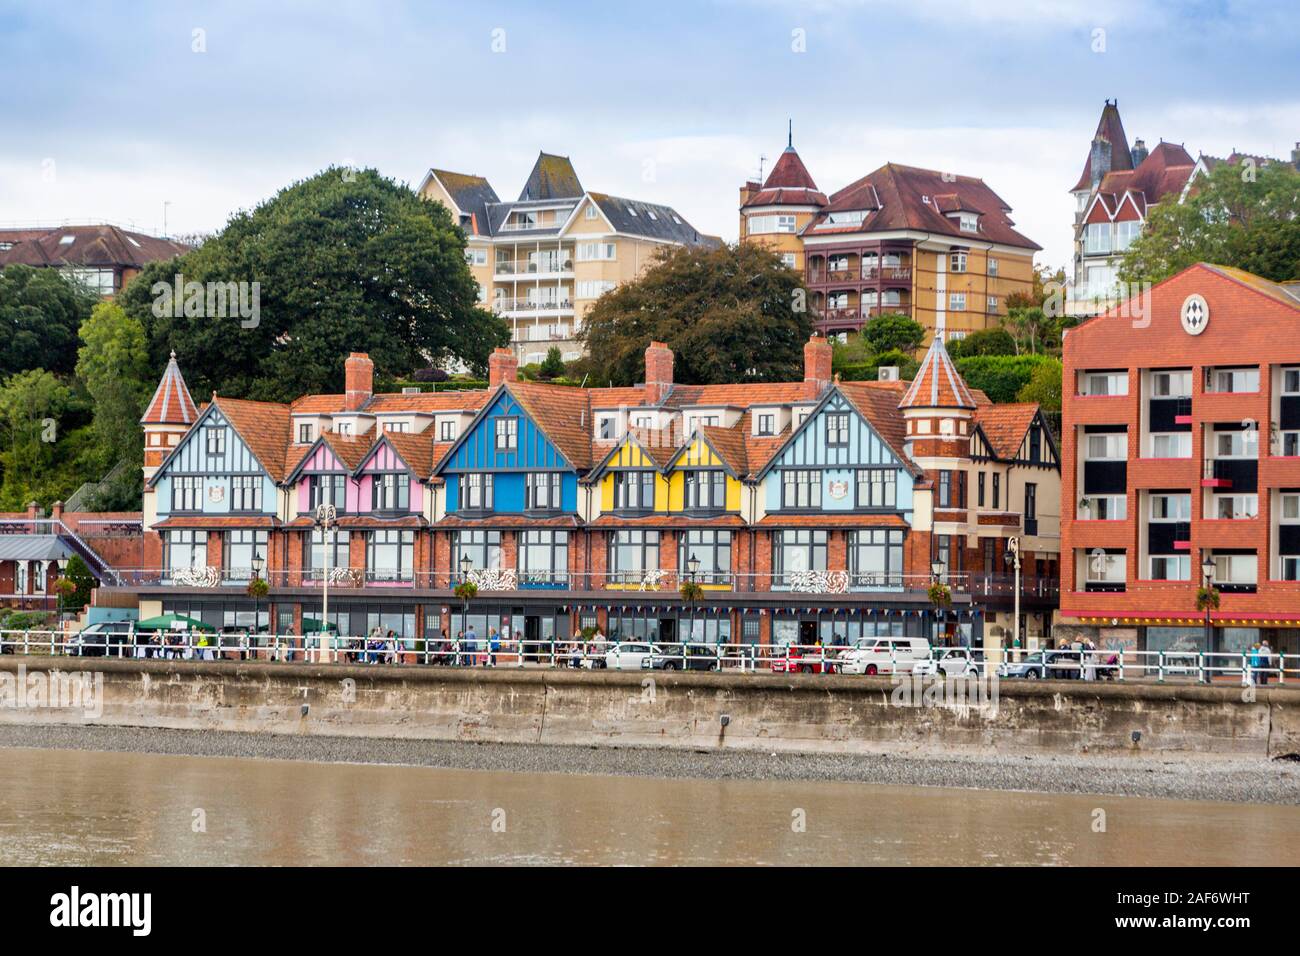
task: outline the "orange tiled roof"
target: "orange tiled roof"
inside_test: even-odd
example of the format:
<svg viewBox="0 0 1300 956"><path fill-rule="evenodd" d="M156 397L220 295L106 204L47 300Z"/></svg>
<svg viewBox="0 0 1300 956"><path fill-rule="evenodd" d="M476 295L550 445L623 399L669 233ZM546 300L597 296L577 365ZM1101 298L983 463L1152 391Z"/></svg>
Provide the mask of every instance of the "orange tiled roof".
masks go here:
<svg viewBox="0 0 1300 956"><path fill-rule="evenodd" d="M903 450L906 440L906 422L900 410L900 402L908 386L903 382L867 382L843 382L838 385L840 391L866 420L900 460L917 470Z"/></svg>
<svg viewBox="0 0 1300 956"><path fill-rule="evenodd" d="M141 424L167 424L190 425L198 418L198 411L183 378L176 360L176 352L172 351L161 380L143 415L140 420Z"/></svg>
<svg viewBox="0 0 1300 956"><path fill-rule="evenodd" d="M474 529L478 528L491 529L503 529L548 527L555 528L571 528L580 525L575 515L560 515L538 516L521 514L478 517L468 517L450 514L434 523L434 527L442 529Z"/></svg>
<svg viewBox="0 0 1300 956"><path fill-rule="evenodd" d="M975 408L977 403L946 350L941 336L936 335L920 366L910 387L900 403L900 408Z"/></svg>
<svg viewBox="0 0 1300 956"><path fill-rule="evenodd" d="M587 471L592 464L591 418L588 395L581 389L565 386L526 382L510 382L505 386L514 398L528 413L576 470Z"/></svg>
<svg viewBox="0 0 1300 956"><path fill-rule="evenodd" d="M152 527L156 529L181 528L210 529L215 528L252 528L277 527L281 525L280 519L272 515L262 514L258 515L190 515L172 516L155 523Z"/></svg>
<svg viewBox="0 0 1300 956"><path fill-rule="evenodd" d="M775 513L767 515L757 522L757 527L765 527L856 528L908 528L907 521L899 514L836 514L832 513L812 514L781 514Z"/></svg>
<svg viewBox="0 0 1300 956"><path fill-rule="evenodd" d="M742 478L748 474L747 450L743 428L747 415L737 426L726 428L711 426L705 426L700 429L701 434L705 437L714 450L735 475Z"/></svg>
<svg viewBox="0 0 1300 956"><path fill-rule="evenodd" d="M645 515L627 516L607 512L588 523L588 527L598 529L604 528L608 529L641 527L673 529L744 527L744 521L738 514L726 513L695 517L685 514L654 513Z"/></svg>
<svg viewBox="0 0 1300 956"><path fill-rule="evenodd" d="M1015 457L1039 408L1038 403L1007 403L982 406L976 409L975 421L983 432L996 456L1001 459L1010 459Z"/></svg>
<svg viewBox="0 0 1300 956"><path fill-rule="evenodd" d="M214 395L213 402L277 484L288 476L286 449L291 447L291 423L289 405L220 397Z"/></svg>
<svg viewBox="0 0 1300 956"><path fill-rule="evenodd" d="M422 479L427 478L432 474L434 463L433 450L434 446L432 429L417 433L385 432L377 438L376 443L385 438L411 470Z"/></svg>

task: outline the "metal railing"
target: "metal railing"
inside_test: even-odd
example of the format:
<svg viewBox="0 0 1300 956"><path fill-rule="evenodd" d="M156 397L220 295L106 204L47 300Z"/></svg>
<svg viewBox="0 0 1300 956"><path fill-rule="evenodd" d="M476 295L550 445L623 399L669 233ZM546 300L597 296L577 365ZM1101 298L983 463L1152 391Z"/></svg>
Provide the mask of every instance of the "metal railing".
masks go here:
<svg viewBox="0 0 1300 956"><path fill-rule="evenodd" d="M450 637L403 637L391 634L362 635L179 631L80 635L50 630L0 630L0 654L130 659L206 660L372 664L419 666L602 669L628 671L731 671L787 674L889 676L907 674L1022 681L1055 680L1153 682L1247 686L1300 686L1300 654L1272 653L1265 658L1246 652L1152 651L1096 649L1002 650L990 661L979 647L932 647L913 638L918 654L902 648L900 636L861 639L850 643L786 644L656 640L634 637L551 638L465 633Z"/></svg>

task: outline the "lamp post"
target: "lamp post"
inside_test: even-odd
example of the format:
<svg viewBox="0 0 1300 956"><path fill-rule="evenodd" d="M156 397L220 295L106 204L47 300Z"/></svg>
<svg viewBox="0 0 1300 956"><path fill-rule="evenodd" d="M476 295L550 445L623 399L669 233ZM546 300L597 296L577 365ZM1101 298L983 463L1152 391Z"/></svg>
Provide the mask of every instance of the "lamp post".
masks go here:
<svg viewBox="0 0 1300 956"><path fill-rule="evenodd" d="M333 549L336 538L338 520L336 506L327 502L318 505L315 514L315 524L320 533L324 545L325 559L323 586L322 616L318 632L319 638L318 663L325 663L329 661L329 651L327 645L329 640L328 603L328 591L332 569L331 564Z"/></svg>
<svg viewBox="0 0 1300 956"><path fill-rule="evenodd" d="M260 622L260 589L254 586L255 606L255 611L253 627L253 635L251 642L255 648L257 635ZM261 553L255 552L251 562L254 583L261 580L261 573L265 565L265 561ZM252 657L256 660L256 649Z"/></svg>
<svg viewBox="0 0 1300 956"><path fill-rule="evenodd" d="M946 566L944 562L937 559L931 562L932 584L940 584L946 570ZM940 623L944 612L941 606L936 605L935 610L935 620L934 643L938 647L940 635Z"/></svg>
<svg viewBox="0 0 1300 956"><path fill-rule="evenodd" d="M1020 593L1021 589L1020 580L1022 563L1019 548L1019 537L1013 536L1007 539L1005 559L1013 568L1014 575L1013 592L1013 638L1012 647L1016 649L1020 648Z"/></svg>
<svg viewBox="0 0 1300 956"><path fill-rule="evenodd" d="M459 566L461 575L461 583L464 584L469 580L469 575L472 568L472 562L468 554L463 554L459 562ZM468 593L463 591L461 595L462 608L461 633L462 641L466 633L467 614L469 601Z"/></svg>
<svg viewBox="0 0 1300 956"><path fill-rule="evenodd" d="M1213 558L1207 553L1201 565L1204 587L1208 591L1213 588L1215 565ZM1205 653L1212 653L1212 627L1210 614L1211 610L1210 604L1207 600L1205 608L1204 629Z"/></svg>
<svg viewBox="0 0 1300 956"><path fill-rule="evenodd" d="M688 637L693 639L695 592L694 587L700 564L699 558L692 553L687 562L688 572L688 579L692 586L689 591L689 628ZM685 647L683 643L683 657L685 657Z"/></svg>

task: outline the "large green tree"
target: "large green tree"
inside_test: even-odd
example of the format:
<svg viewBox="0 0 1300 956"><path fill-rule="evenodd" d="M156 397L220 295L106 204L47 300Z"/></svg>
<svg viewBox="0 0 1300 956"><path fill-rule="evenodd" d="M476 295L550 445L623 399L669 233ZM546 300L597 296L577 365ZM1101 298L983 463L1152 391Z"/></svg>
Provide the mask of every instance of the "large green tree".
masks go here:
<svg viewBox="0 0 1300 956"><path fill-rule="evenodd" d="M1275 281L1300 279L1300 177L1294 168L1281 162L1259 167L1252 163L1218 164L1206 178L1198 178L1185 203L1171 199L1154 206L1142 235L1129 248L1120 267L1120 280L1127 282L1157 282L1201 261L1241 268Z"/></svg>
<svg viewBox="0 0 1300 956"><path fill-rule="evenodd" d="M0 380L20 371L42 368L58 374L71 373L77 359L77 329L100 297L71 281L56 269L9 265L0 275Z"/></svg>
<svg viewBox="0 0 1300 956"><path fill-rule="evenodd" d="M73 403L73 391L44 369L32 369L12 375L0 387L0 461L3 465L3 482L0 486L0 510L12 510L23 507L29 499L42 500L56 481L57 463L67 448L60 421Z"/></svg>
<svg viewBox="0 0 1300 956"><path fill-rule="evenodd" d="M154 368L160 369L172 348L185 360L187 380L197 397L212 391L267 400L287 400L308 392L342 390L344 379L343 358L351 351L367 351L376 364L376 376L401 377L426 364L456 358L482 370L492 349L509 341L507 323L477 305L477 286L464 259L465 236L444 206L416 196L410 189L374 172L332 168L285 188L253 210L237 213L220 233L179 259L151 264L119 296L124 307L147 331ZM186 283L247 283L244 302L252 304L251 283L258 283L258 316L213 317L211 307L191 308L187 292L180 316L165 290L179 273Z"/></svg>
<svg viewBox="0 0 1300 956"><path fill-rule="evenodd" d="M93 431L107 467L124 459L135 465L141 464L143 445L139 420L150 392L151 371L144 327L115 303L100 303L81 327L79 334L82 341L76 372L91 398L93 409Z"/></svg>
<svg viewBox="0 0 1300 956"><path fill-rule="evenodd" d="M674 380L686 384L789 380L801 377L802 350L813 329L798 274L783 266L777 255L751 244L701 248L666 248L641 276L603 295L586 316L581 334L591 356L584 362L594 384L628 385L644 380L644 351L651 341L664 341L675 351Z"/></svg>

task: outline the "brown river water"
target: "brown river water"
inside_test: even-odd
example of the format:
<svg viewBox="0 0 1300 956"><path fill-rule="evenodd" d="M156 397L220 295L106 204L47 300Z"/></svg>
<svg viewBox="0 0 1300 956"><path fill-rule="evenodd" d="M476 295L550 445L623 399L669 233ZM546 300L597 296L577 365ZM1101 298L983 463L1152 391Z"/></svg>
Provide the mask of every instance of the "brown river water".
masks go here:
<svg viewBox="0 0 1300 956"><path fill-rule="evenodd" d="M0 865L583 864L669 865L898 864L1270 865L1300 862L1300 807L818 782L683 779L453 770L429 768L59 750L0 749ZM1093 832L1098 811L1104 811L1105 832Z"/></svg>

